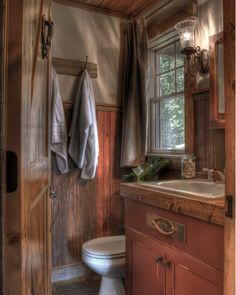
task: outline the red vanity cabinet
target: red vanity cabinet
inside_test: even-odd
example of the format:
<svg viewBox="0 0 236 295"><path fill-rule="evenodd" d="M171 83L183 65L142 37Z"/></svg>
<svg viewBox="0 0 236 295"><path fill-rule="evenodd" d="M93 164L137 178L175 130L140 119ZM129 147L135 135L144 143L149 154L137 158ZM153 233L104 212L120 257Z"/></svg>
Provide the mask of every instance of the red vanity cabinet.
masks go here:
<svg viewBox="0 0 236 295"><path fill-rule="evenodd" d="M223 295L223 227L162 209L135 201L126 199L126 251L127 255L126 268L126 295ZM150 220L154 219L159 217L163 219L165 223L167 219L167 229L169 225L168 221L173 222L179 226L182 231L179 236L171 235L167 235L160 233L152 226L150 226Z"/></svg>
<svg viewBox="0 0 236 295"><path fill-rule="evenodd" d="M165 270L161 264L162 260L165 255L165 249L163 244L135 231L131 230L127 228L126 231L127 272L126 283L126 294L145 295L143 294L150 295L154 294L157 295L165 295Z"/></svg>

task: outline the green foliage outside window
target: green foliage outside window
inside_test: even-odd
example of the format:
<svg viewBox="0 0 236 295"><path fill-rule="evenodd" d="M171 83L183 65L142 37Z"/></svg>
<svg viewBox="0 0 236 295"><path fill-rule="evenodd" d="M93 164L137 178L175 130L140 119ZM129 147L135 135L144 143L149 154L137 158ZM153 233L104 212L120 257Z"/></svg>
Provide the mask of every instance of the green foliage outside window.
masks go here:
<svg viewBox="0 0 236 295"><path fill-rule="evenodd" d="M155 125L154 129L156 130L155 149L167 150L170 149L184 149L184 58L179 52L180 49L179 42L176 42L156 53L156 71L157 75L156 92L155 96L159 99L154 101L153 106L155 108Z"/></svg>

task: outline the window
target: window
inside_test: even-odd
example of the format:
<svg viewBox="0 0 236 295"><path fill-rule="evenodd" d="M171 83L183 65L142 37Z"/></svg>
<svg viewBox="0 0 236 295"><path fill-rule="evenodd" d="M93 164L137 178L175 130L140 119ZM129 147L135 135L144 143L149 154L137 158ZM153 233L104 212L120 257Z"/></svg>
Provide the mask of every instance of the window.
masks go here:
<svg viewBox="0 0 236 295"><path fill-rule="evenodd" d="M176 36L166 40L163 43L161 39L158 44L150 49L150 91L149 104L150 102L149 123L149 153L181 153L184 149L185 138L184 131L184 58L180 52L181 48L180 43Z"/></svg>

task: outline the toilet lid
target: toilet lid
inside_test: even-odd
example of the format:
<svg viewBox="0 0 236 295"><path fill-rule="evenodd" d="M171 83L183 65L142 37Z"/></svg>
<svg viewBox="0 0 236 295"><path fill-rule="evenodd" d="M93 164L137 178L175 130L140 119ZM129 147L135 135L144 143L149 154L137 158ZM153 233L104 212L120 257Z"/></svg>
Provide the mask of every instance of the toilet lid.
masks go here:
<svg viewBox="0 0 236 295"><path fill-rule="evenodd" d="M86 242L82 245L83 252L86 252L86 254L94 256L101 256L108 257L112 256L113 257L117 257L124 256L125 254L125 237L126 236L123 235L119 236L112 236L93 239Z"/></svg>

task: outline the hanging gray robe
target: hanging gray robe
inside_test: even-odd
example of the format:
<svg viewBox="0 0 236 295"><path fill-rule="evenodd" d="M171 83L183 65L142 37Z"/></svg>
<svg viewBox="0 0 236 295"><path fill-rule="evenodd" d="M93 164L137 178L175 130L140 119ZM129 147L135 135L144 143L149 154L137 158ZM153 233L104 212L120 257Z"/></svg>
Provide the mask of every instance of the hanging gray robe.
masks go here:
<svg viewBox="0 0 236 295"><path fill-rule="evenodd" d="M69 154L78 168L82 169L81 176L82 179L93 179L95 175L98 162L99 147L98 138L97 124L96 117L96 110L94 96L91 79L87 71L85 70L82 75L79 84L77 93L74 101L74 105L72 121L71 128L69 133L70 139L68 151Z"/></svg>
<svg viewBox="0 0 236 295"><path fill-rule="evenodd" d="M53 67L51 72L52 84L52 120L51 125L52 123L51 130L51 149L55 154L57 166L59 171L63 174L68 172L69 170L68 162L67 141L68 140L67 133L65 117L62 99L60 92L59 81L56 72Z"/></svg>

